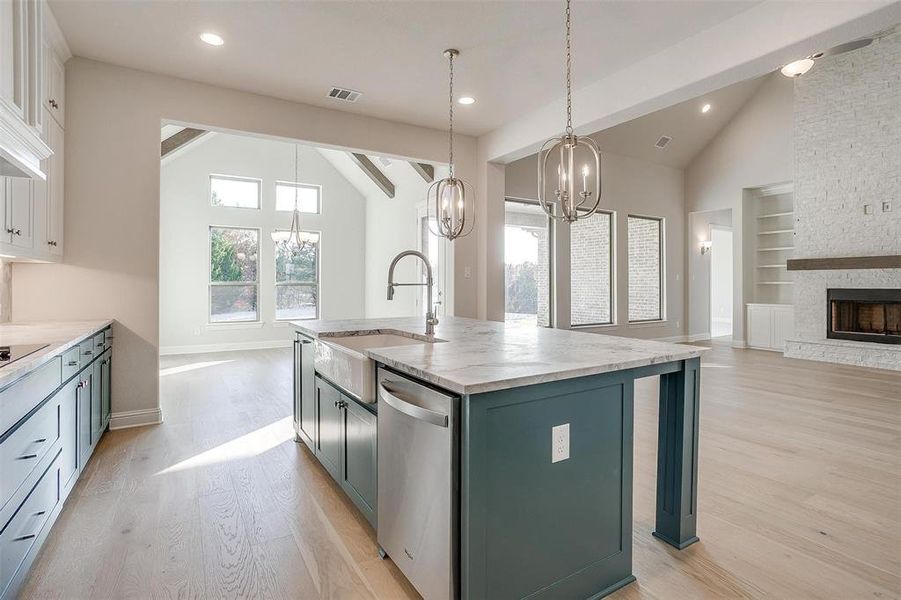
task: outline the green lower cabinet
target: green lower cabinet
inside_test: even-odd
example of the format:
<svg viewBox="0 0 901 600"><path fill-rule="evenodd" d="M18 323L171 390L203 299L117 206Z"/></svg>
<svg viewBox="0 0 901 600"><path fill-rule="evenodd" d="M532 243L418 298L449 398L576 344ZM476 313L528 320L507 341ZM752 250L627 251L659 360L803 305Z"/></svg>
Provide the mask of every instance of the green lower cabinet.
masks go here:
<svg viewBox="0 0 901 600"><path fill-rule="evenodd" d="M374 527L376 523L377 470L377 416L351 399L346 399L344 412L345 438L344 448L345 452L345 468L342 486L355 504L367 518Z"/></svg>
<svg viewBox="0 0 901 600"><path fill-rule="evenodd" d="M109 423L111 412L111 379L112 357L112 350L108 349L104 353L100 362L101 368L100 374L101 400L100 404L101 416L101 429L105 430Z"/></svg>
<svg viewBox="0 0 901 600"><path fill-rule="evenodd" d="M320 461L333 478L340 482L343 476L343 412L341 404L343 400L341 393L335 388L320 378L316 379L316 394L318 421L318 438L316 442L316 454Z"/></svg>
<svg viewBox="0 0 901 600"><path fill-rule="evenodd" d="M103 389L102 382L103 374L102 359L97 359L92 363L91 384L91 432L92 446L98 442L103 429L102 406L102 393Z"/></svg>
<svg viewBox="0 0 901 600"><path fill-rule="evenodd" d="M313 347L313 341L297 333L294 345L294 422L297 438L305 443L315 453L316 427L316 378L314 366Z"/></svg>
<svg viewBox="0 0 901 600"><path fill-rule="evenodd" d="M80 469L84 467L94 448L92 441L92 415L91 411L92 389L92 367L82 370L77 379L77 418L78 422L77 431L78 464Z"/></svg>
<svg viewBox="0 0 901 600"><path fill-rule="evenodd" d="M377 458L376 454L377 419L376 415L318 376L315 383L316 396L317 434L315 442L315 454L325 468L374 527L376 523Z"/></svg>
<svg viewBox="0 0 901 600"><path fill-rule="evenodd" d="M60 416L59 422L61 443L60 468L60 482L65 496L75 483L79 472L78 451L78 416L79 378L74 378L65 385L58 391Z"/></svg>

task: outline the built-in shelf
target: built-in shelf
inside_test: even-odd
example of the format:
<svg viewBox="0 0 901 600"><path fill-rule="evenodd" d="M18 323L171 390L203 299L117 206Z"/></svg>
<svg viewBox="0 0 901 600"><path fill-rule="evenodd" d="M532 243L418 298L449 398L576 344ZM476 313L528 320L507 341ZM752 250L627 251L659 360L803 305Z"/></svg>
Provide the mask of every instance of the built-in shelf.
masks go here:
<svg viewBox="0 0 901 600"><path fill-rule="evenodd" d="M758 251L762 252L771 251L783 251L792 250L795 248L792 246L787 246L785 247L780 247L762 248L758 248Z"/></svg>
<svg viewBox="0 0 901 600"><path fill-rule="evenodd" d="M795 212L791 211L784 212L779 212L766 214L757 216L758 219L773 218L787 216L793 216Z"/></svg>
<svg viewBox="0 0 901 600"><path fill-rule="evenodd" d="M757 235L765 235L778 234L793 233L793 229L783 229L779 230L773 230L759 231Z"/></svg>
<svg viewBox="0 0 901 600"><path fill-rule="evenodd" d="M791 285L795 282L791 281L764 281L760 282L757 282L761 285Z"/></svg>
<svg viewBox="0 0 901 600"><path fill-rule="evenodd" d="M758 268L775 268L786 269L788 265L784 264L767 264L765 265L758 265Z"/></svg>

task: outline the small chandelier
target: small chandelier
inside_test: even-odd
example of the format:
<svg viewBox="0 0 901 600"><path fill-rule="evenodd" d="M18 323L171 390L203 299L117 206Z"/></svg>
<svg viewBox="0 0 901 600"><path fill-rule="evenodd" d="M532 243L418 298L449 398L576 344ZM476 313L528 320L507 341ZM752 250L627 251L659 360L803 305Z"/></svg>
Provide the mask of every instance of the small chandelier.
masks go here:
<svg viewBox="0 0 901 600"><path fill-rule="evenodd" d="M294 144L294 206L291 225L289 232L281 231L272 231L271 237L276 246L282 248L284 252L290 250L292 257L305 250L308 242L305 235L301 230L301 213L299 207L299 166L298 145Z"/></svg>
<svg viewBox="0 0 901 600"><path fill-rule="evenodd" d="M455 49L448 49L443 54L449 60L449 172L447 177L432 184L427 191L428 221L431 233L451 241L467 235L472 232L474 224L474 208L472 204L473 193L471 185L455 175L454 158L454 101L453 90L454 60L460 53Z"/></svg>
<svg viewBox="0 0 901 600"><path fill-rule="evenodd" d="M570 0L565 1L566 50L566 104L567 124L562 136L549 139L543 143L538 152L538 198L540 206L549 217L571 223L594 214L599 207L601 191L601 158L597 144L592 138L575 136L572 125L572 87L571 78L572 64L571 41L571 15ZM553 193L556 199L549 201L547 185L556 179L556 188ZM577 169L581 163L579 175L582 190L577 192ZM548 177L548 161L552 157L551 164L552 174ZM555 206L559 206L559 211L555 210Z"/></svg>

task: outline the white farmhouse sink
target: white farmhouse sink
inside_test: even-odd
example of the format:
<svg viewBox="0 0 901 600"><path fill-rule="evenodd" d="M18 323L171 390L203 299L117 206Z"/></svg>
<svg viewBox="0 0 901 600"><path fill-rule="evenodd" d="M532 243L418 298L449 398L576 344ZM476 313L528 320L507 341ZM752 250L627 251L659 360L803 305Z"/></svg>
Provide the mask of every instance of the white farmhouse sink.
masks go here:
<svg viewBox="0 0 901 600"><path fill-rule="evenodd" d="M364 403L376 403L375 378L375 362L363 353L367 349L427 344L434 342L393 334L374 334L368 335L320 338L315 341L314 363L315 369L318 373L357 397Z"/></svg>

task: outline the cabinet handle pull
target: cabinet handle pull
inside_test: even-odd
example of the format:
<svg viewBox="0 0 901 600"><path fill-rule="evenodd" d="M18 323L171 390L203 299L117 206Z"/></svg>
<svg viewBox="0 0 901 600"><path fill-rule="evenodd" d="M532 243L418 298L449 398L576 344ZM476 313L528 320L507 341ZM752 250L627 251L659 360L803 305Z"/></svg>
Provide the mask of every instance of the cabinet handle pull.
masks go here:
<svg viewBox="0 0 901 600"><path fill-rule="evenodd" d="M15 229L13 233L15 234L13 235L21 236L21 229Z"/></svg>
<svg viewBox="0 0 901 600"><path fill-rule="evenodd" d="M86 355L92 355L93 353L93 351L91 350L87 350L83 353Z"/></svg>
<svg viewBox="0 0 901 600"><path fill-rule="evenodd" d="M56 241L50 240L48 240L47 243L50 246L55 247L58 245Z"/></svg>
<svg viewBox="0 0 901 600"><path fill-rule="evenodd" d="M41 439L34 440L33 444L34 443L43 443L47 441L47 438L39 438Z"/></svg>
<svg viewBox="0 0 901 600"><path fill-rule="evenodd" d="M66 366L73 367L78 365L78 361L69 361Z"/></svg>
<svg viewBox="0 0 901 600"><path fill-rule="evenodd" d="M27 455L22 455L18 457L17 456L18 460L27 460L36 458L39 456L36 454L25 454Z"/></svg>
<svg viewBox="0 0 901 600"><path fill-rule="evenodd" d="M14 233L14 229L12 228L7 228L6 231L8 234L12 234Z"/></svg>
<svg viewBox="0 0 901 600"><path fill-rule="evenodd" d="M58 104L54 99L50 99L48 102L52 108L53 107L54 109L58 109Z"/></svg>
<svg viewBox="0 0 901 600"><path fill-rule="evenodd" d="M37 537L36 536L36 534L28 534L30 535L21 536L14 538L13 537L13 541L23 541Z"/></svg>

